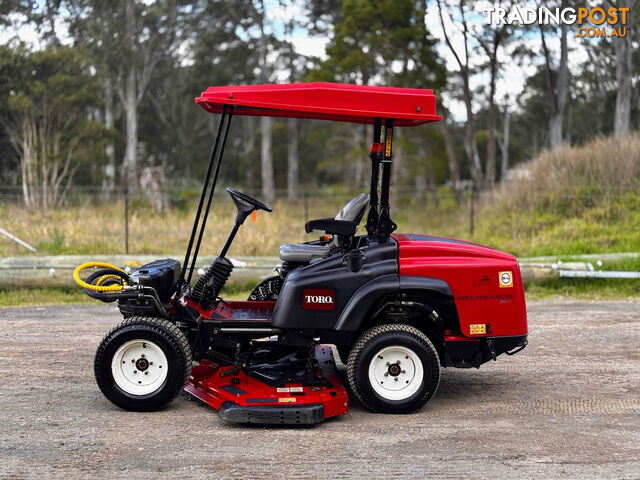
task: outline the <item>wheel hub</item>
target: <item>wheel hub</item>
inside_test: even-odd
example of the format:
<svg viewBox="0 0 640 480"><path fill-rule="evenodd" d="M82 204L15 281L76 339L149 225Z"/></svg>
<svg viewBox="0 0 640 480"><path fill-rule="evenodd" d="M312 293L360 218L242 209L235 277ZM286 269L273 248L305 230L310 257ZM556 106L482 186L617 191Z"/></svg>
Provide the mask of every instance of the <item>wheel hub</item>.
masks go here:
<svg viewBox="0 0 640 480"><path fill-rule="evenodd" d="M401 368L398 360L398 363L390 364L388 368L388 372L390 376L396 377L401 374Z"/></svg>
<svg viewBox="0 0 640 480"><path fill-rule="evenodd" d="M168 364L167 357L159 346L152 342L140 339L129 341L120 346L112 358L111 371L115 384L125 392L134 395L146 395L152 393L162 387L167 377L168 371Z"/></svg>
<svg viewBox="0 0 640 480"><path fill-rule="evenodd" d="M424 376L422 361L414 351L407 347L399 345L394 345L382 349L373 357L369 366L368 374L370 385L377 394L387 400L403 400L412 396L421 386Z"/></svg>
<svg viewBox="0 0 640 480"><path fill-rule="evenodd" d="M138 370L143 372L147 370L149 367L149 361L145 358L140 358L135 361L135 364Z"/></svg>

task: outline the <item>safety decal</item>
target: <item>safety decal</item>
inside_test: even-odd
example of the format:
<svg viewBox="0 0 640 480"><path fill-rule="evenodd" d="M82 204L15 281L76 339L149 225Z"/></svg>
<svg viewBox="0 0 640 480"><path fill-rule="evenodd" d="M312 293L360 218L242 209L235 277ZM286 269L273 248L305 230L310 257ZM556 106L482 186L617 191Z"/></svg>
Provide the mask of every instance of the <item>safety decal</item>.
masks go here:
<svg viewBox="0 0 640 480"><path fill-rule="evenodd" d="M296 402L296 398L294 397L283 397L278 399L278 401L281 403L294 403Z"/></svg>
<svg viewBox="0 0 640 480"><path fill-rule="evenodd" d="M473 335L477 335L486 334L486 324L470 324L470 334Z"/></svg>
<svg viewBox="0 0 640 480"><path fill-rule="evenodd" d="M391 157L392 139L392 129L387 127L386 132L386 137L385 156L387 157Z"/></svg>
<svg viewBox="0 0 640 480"><path fill-rule="evenodd" d="M499 287L502 288L508 288L513 286L513 278L512 271L503 271L498 273L499 279Z"/></svg>
<svg viewBox="0 0 640 480"><path fill-rule="evenodd" d="M299 393L303 392L303 387L278 387L277 389L277 393Z"/></svg>

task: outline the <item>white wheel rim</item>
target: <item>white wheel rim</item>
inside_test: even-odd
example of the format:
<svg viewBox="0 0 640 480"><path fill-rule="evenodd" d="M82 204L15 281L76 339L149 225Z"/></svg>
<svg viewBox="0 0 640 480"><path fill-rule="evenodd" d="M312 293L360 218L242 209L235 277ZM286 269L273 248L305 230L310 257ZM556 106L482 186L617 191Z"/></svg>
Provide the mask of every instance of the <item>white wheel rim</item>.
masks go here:
<svg viewBox="0 0 640 480"><path fill-rule="evenodd" d="M154 392L161 388L165 381L168 373L168 363L165 355L158 345L147 340L138 339L126 342L116 352L112 359L111 368L113 378L117 386L127 393L134 395L146 395Z"/></svg>
<svg viewBox="0 0 640 480"><path fill-rule="evenodd" d="M397 345L384 348L377 353L371 361L368 372L369 381L374 391L384 399L395 401L409 399L420 387L424 377L424 370L421 360L415 352L407 347Z"/></svg>

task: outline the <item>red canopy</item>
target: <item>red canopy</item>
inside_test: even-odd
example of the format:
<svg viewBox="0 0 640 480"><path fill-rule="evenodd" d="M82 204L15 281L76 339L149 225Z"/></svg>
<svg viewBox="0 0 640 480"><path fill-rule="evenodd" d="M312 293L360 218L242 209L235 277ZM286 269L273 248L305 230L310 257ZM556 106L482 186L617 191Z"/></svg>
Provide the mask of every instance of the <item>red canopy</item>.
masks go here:
<svg viewBox="0 0 640 480"><path fill-rule="evenodd" d="M293 118L318 119L355 123L372 124L375 118L394 119L395 126L412 126L442 120L436 113L436 100L432 90L403 88L364 86L359 85L328 83L296 83L292 84L276 84L210 87L194 100L210 113L221 113L223 105L234 105L234 115L267 116Z"/></svg>

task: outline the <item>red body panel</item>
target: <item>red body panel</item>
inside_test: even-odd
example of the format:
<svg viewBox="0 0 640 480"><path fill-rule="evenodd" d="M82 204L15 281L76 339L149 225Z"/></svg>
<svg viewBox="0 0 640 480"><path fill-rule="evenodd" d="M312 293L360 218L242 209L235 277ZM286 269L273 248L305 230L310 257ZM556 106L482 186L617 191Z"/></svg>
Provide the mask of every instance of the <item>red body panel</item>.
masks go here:
<svg viewBox="0 0 640 480"><path fill-rule="evenodd" d="M436 114L436 99L432 90L388 87L381 87L317 82L311 83L277 84L210 87L194 100L206 110L212 113L221 113L223 105L235 106L234 115L265 116L292 118L317 119L356 123L373 124L376 118L393 118L395 126L413 126L435 121L439 121L441 117Z"/></svg>
<svg viewBox="0 0 640 480"><path fill-rule="evenodd" d="M298 406L322 403L324 407L324 418L348 413L348 394L338 377L330 346L320 345L316 347L316 358L320 364L318 373L331 383L331 387L311 387L296 383L287 384L282 388L271 387L262 382L247 375L240 371L234 375L222 375L234 368L230 366L222 366L206 360L201 360L198 366L192 369L185 391L218 410L224 402L232 402L240 406L248 407L263 406L276 406L282 408L294 408Z"/></svg>
<svg viewBox="0 0 640 480"><path fill-rule="evenodd" d="M518 336L527 334L527 324L526 309L522 282L517 259L512 255L479 245L441 237L404 234L392 234L399 246L399 272L401 276L419 276L437 278L447 282L453 294L459 317L462 336L472 338L504 336ZM471 334L471 325L488 324L487 333ZM456 335L454 331L448 341L456 341ZM505 273L510 273L511 283ZM501 286L501 272L503 281Z"/></svg>
<svg viewBox="0 0 640 480"><path fill-rule="evenodd" d="M269 322L274 309L276 302L270 301L223 301L217 302L210 308L206 309L196 302L183 296L179 300L184 306L188 306L198 311L203 319L211 319L220 321L225 320L241 320L245 322L253 322L260 323Z"/></svg>

